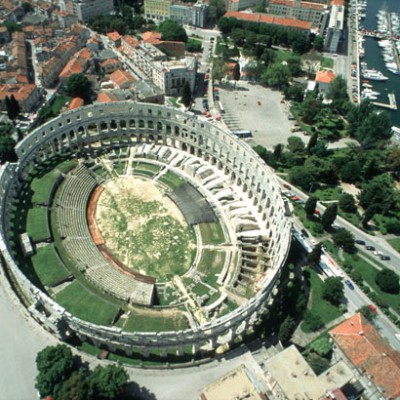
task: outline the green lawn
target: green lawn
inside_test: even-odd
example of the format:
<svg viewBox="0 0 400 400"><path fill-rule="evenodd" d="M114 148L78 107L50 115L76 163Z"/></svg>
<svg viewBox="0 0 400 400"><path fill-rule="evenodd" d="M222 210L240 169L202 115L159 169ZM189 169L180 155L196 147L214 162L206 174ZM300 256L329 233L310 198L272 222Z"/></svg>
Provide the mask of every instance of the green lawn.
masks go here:
<svg viewBox="0 0 400 400"><path fill-rule="evenodd" d="M400 238L396 238L394 239L389 239L387 240L390 245L398 252L400 252Z"/></svg>
<svg viewBox="0 0 400 400"><path fill-rule="evenodd" d="M173 189L174 189L184 184L185 182L185 180L177 175L171 172L167 172L166 174L162 175L159 179L160 182L163 183L169 187Z"/></svg>
<svg viewBox="0 0 400 400"><path fill-rule="evenodd" d="M127 320L122 318L118 321L117 326L121 327L124 331L133 332L131 331L146 332L152 331L157 332L179 330L185 329L189 327L187 319L180 312L173 315L169 312L137 310L132 310L130 315Z"/></svg>
<svg viewBox="0 0 400 400"><path fill-rule="evenodd" d="M328 68L332 69L334 65L334 60L332 58L328 57L322 57L321 63L321 67L324 68Z"/></svg>
<svg viewBox="0 0 400 400"><path fill-rule="evenodd" d="M85 287L78 282L76 281L69 285L63 290L54 296L54 300L78 318L97 324L106 325L110 324L117 311L117 307L107 302L85 289Z"/></svg>
<svg viewBox="0 0 400 400"><path fill-rule="evenodd" d="M320 201L326 201L339 200L340 197L342 193L342 189L341 188L337 186L333 186L321 185L316 191L311 194L318 199Z"/></svg>
<svg viewBox="0 0 400 400"><path fill-rule="evenodd" d="M338 307L333 306L331 303L322 298L322 294L323 282L315 271L311 269L307 269L310 273L310 278L311 294L312 298L310 311L315 314L319 315L322 319L325 324L326 324L337 318L342 315L342 314ZM303 322L302 327L303 332L309 332Z"/></svg>
<svg viewBox="0 0 400 400"><path fill-rule="evenodd" d="M53 103L52 104L52 110L57 116L62 108L62 107L66 106L66 103L70 104L69 103L71 102L72 98L64 95L57 95Z"/></svg>
<svg viewBox="0 0 400 400"><path fill-rule="evenodd" d="M199 224L199 228L201 233L202 239L203 244L210 244L217 245L223 243L225 240L223 230L221 224L218 222L211 222L207 223L203 223Z"/></svg>
<svg viewBox="0 0 400 400"><path fill-rule="evenodd" d="M56 180L60 173L55 170L53 170L40 177L34 178L31 183L31 188L33 193L32 196L32 203L43 203L48 201L51 190Z"/></svg>
<svg viewBox="0 0 400 400"><path fill-rule="evenodd" d="M292 202L295 215L300 218L301 221L305 228L311 232L313 236L318 237L322 236L321 235L320 231L321 227L321 223L320 223L318 218L316 217L312 217L311 219L307 218L306 214L303 207L299 205L295 204L294 205Z"/></svg>
<svg viewBox="0 0 400 400"><path fill-rule="evenodd" d="M397 294L390 294L382 291L379 287L375 282L375 278L379 270L365 260L361 258L356 254L352 255L344 253L346 262L351 263L352 267L356 270L360 272L363 277L364 281L370 286L377 295L387 302L388 305L398 312L399 312L400 302L400 296ZM383 267L381 263L378 264Z"/></svg>
<svg viewBox="0 0 400 400"><path fill-rule="evenodd" d="M198 264L197 271L203 275L202 280L211 285L216 287L218 276L221 272L225 262L226 253L221 251L204 249L203 250Z"/></svg>
<svg viewBox="0 0 400 400"><path fill-rule="evenodd" d="M53 245L53 244L38 248L35 254L31 257L31 261L34 269L42 284L46 286L50 287L54 285L62 279L66 277L70 274L61 261L57 255Z"/></svg>
<svg viewBox="0 0 400 400"><path fill-rule="evenodd" d="M28 210L27 219L26 230L31 238L33 242L38 242L43 241L49 238L48 228L47 226L46 215L47 209L43 207L35 207Z"/></svg>

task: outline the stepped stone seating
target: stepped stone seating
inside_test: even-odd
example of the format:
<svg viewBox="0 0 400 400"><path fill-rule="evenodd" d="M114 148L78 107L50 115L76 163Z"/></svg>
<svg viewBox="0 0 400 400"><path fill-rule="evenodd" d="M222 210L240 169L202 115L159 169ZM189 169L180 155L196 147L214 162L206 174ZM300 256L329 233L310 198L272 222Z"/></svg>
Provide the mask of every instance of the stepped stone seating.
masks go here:
<svg viewBox="0 0 400 400"><path fill-rule="evenodd" d="M87 225L86 209L89 198L93 190L97 185L97 181L85 166L81 165L66 177L63 185L60 190L60 195L58 201L57 216L60 235L63 240L63 245L72 260L90 282L105 291L122 300L147 305L152 304L154 285L138 281L132 276L112 266L102 255L93 241Z"/></svg>

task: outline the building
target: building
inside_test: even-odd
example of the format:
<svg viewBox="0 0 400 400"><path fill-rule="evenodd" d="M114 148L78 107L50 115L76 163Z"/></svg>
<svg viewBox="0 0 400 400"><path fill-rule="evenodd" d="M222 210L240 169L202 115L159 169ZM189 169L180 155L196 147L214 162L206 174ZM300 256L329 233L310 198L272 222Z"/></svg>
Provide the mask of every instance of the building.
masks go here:
<svg viewBox="0 0 400 400"><path fill-rule="evenodd" d="M331 11L325 38L324 44L325 50L332 53L336 53L338 51L342 36L344 27L345 15L345 9L344 5L338 5L334 2L332 2Z"/></svg>
<svg viewBox="0 0 400 400"><path fill-rule="evenodd" d="M119 69L118 69L110 75L110 81L114 82L114 87L118 89L126 89L130 87L132 83L136 81L136 80L133 75L132 76L129 72Z"/></svg>
<svg viewBox="0 0 400 400"><path fill-rule="evenodd" d="M175 21L182 25L187 25L192 24L193 17L193 9L192 7L187 5L188 4L171 4L169 12L169 17L170 19Z"/></svg>
<svg viewBox="0 0 400 400"><path fill-rule="evenodd" d="M153 63L152 74L152 82L156 85L167 95L174 96L179 95L180 91L186 82L188 82L193 93L196 76L196 59L193 57L186 57L185 59L165 62L159 61Z"/></svg>
<svg viewBox="0 0 400 400"><path fill-rule="evenodd" d="M319 70L316 75L316 77L315 82L318 84L319 92L325 96L332 82L336 77L336 76L332 71L328 70Z"/></svg>
<svg viewBox="0 0 400 400"><path fill-rule="evenodd" d="M151 19L160 22L169 19L170 13L170 7L172 4L172 0L144 0L144 14L146 19Z"/></svg>
<svg viewBox="0 0 400 400"><path fill-rule="evenodd" d="M71 110L78 108L84 105L84 101L83 99L79 97L75 97L71 102L68 107L68 111Z"/></svg>
<svg viewBox="0 0 400 400"><path fill-rule="evenodd" d="M119 69L123 68L123 63L119 60L115 58L109 58L99 62L99 69L101 73L106 74L110 74Z"/></svg>
<svg viewBox="0 0 400 400"><path fill-rule="evenodd" d="M364 386L367 392L366 398L375 399L396 399L400 398L400 353L391 348L371 323L364 318L360 312L355 315L331 330L329 334L333 340L337 347L336 354L357 370L361 377L360 381Z"/></svg>
<svg viewBox="0 0 400 400"><path fill-rule="evenodd" d="M79 21L86 22L93 16L112 13L114 10L113 0L73 0L73 12L77 17Z"/></svg>
<svg viewBox="0 0 400 400"><path fill-rule="evenodd" d="M329 17L329 9L327 5L312 2L296 0L270 0L268 7L268 12L271 14L277 15L289 18L295 18L304 21L312 22L311 23L312 28L317 29L323 33L326 27Z"/></svg>
<svg viewBox="0 0 400 400"><path fill-rule="evenodd" d="M5 98L8 97L14 96L15 99L19 104L22 113L27 113L37 108L41 94L36 85L32 84L4 84L0 86L0 111L6 111Z"/></svg>
<svg viewBox="0 0 400 400"><path fill-rule="evenodd" d="M230 11L225 13L224 17L229 17L236 18L240 20L251 22L261 23L271 25L282 28L288 30L302 32L309 34L311 29L311 23L306 21L302 21L294 18L285 18L267 14L263 13L252 13L242 12Z"/></svg>
<svg viewBox="0 0 400 400"><path fill-rule="evenodd" d="M239 11L244 10L250 8L256 7L260 4L260 0L230 0L228 4L228 11Z"/></svg>
<svg viewBox="0 0 400 400"><path fill-rule="evenodd" d="M205 27L208 20L208 5L206 4L201 0L198 0L193 6L193 19L191 24L194 26L203 28Z"/></svg>

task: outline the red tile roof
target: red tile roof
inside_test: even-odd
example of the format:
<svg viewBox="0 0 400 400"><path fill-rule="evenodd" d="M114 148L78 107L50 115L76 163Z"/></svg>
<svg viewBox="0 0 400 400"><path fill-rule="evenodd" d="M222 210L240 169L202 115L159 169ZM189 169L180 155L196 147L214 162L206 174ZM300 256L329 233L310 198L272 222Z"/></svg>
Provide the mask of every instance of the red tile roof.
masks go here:
<svg viewBox="0 0 400 400"><path fill-rule="evenodd" d="M326 6L323 4L301 1L300 3L300 7L305 8L309 8L318 10L324 10ZM274 4L285 5L289 7L293 7L297 6L298 3L293 0L270 0L268 4Z"/></svg>
<svg viewBox="0 0 400 400"><path fill-rule="evenodd" d="M142 41L146 43L157 44L161 41L161 34L160 32L156 32L146 31L148 32L144 32L142 36Z"/></svg>
<svg viewBox="0 0 400 400"><path fill-rule="evenodd" d="M117 86L121 87L121 86L130 82L135 82L136 80L133 75L132 76L129 72L119 69L115 71L110 75L110 80L114 82Z"/></svg>
<svg viewBox="0 0 400 400"><path fill-rule="evenodd" d="M321 70L317 72L316 77L316 82L324 83L328 84L332 82L336 77L336 76L332 71L326 70Z"/></svg>
<svg viewBox="0 0 400 400"><path fill-rule="evenodd" d="M344 0L332 0L331 2L331 6L344 6Z"/></svg>
<svg viewBox="0 0 400 400"><path fill-rule="evenodd" d="M299 29L307 30L311 30L311 22L303 21L293 18L285 18L267 14L261 13L249 13L234 11L230 11L225 13L224 17L231 17L246 21L262 23L270 24L285 27L291 27Z"/></svg>
<svg viewBox="0 0 400 400"><path fill-rule="evenodd" d="M395 399L400 397L400 353L391 348L371 324L359 313L332 329L329 333L339 347L358 370L362 371L365 375L369 376L375 386L379 386L383 388L385 398L391 398Z"/></svg>
<svg viewBox="0 0 400 400"><path fill-rule="evenodd" d="M120 39L121 39L122 36L119 33L115 31L113 32L107 33L107 35L112 41L116 41Z"/></svg>
<svg viewBox="0 0 400 400"><path fill-rule="evenodd" d="M104 92L100 92L97 97L97 101L102 103L106 103L116 101L116 100L115 96L111 93Z"/></svg>
<svg viewBox="0 0 400 400"><path fill-rule="evenodd" d="M0 101L4 101L6 96L10 97L12 94L17 101L26 101L32 94L36 89L36 85L32 84L4 84L0 86Z"/></svg>
<svg viewBox="0 0 400 400"><path fill-rule="evenodd" d="M79 97L75 97L71 102L69 105L68 110L72 110L80 107L84 104L84 100L83 99Z"/></svg>

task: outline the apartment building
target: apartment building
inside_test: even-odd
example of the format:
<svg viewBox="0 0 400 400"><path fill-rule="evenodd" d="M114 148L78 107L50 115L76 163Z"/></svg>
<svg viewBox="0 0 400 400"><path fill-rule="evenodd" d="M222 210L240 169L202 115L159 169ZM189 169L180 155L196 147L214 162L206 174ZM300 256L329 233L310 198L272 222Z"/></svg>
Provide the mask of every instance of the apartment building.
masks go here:
<svg viewBox="0 0 400 400"><path fill-rule="evenodd" d="M334 53L338 52L340 42L343 34L345 15L345 8L343 5L339 5L333 4L332 6L324 43L326 51Z"/></svg>
<svg viewBox="0 0 400 400"><path fill-rule="evenodd" d="M92 16L101 15L105 14L106 15L111 13L114 11L114 7L113 0L73 0L73 12L77 17L79 21L87 22Z"/></svg>
<svg viewBox="0 0 400 400"><path fill-rule="evenodd" d="M161 22L170 18L170 7L172 4L172 0L144 0L144 10L145 18L154 20L158 22Z"/></svg>
<svg viewBox="0 0 400 400"><path fill-rule="evenodd" d="M325 30L329 17L329 9L327 5L312 2L296 0L270 0L268 10L269 14L277 15L289 18L295 18L304 21L311 22L312 29L318 29L321 33Z"/></svg>

